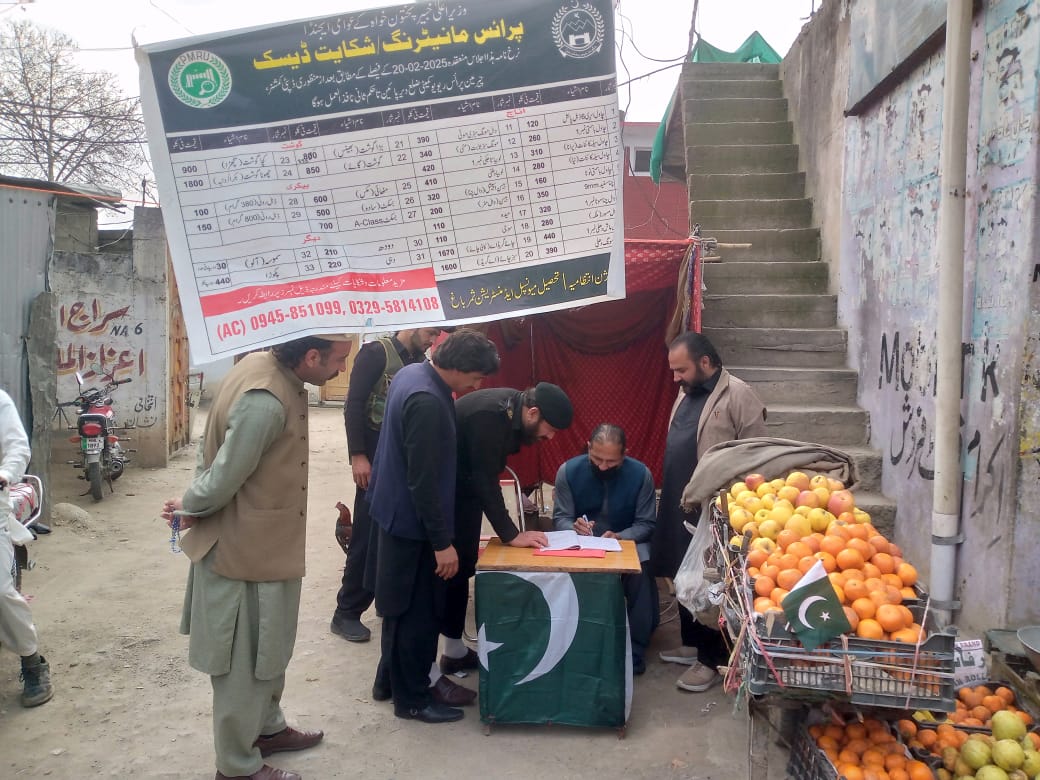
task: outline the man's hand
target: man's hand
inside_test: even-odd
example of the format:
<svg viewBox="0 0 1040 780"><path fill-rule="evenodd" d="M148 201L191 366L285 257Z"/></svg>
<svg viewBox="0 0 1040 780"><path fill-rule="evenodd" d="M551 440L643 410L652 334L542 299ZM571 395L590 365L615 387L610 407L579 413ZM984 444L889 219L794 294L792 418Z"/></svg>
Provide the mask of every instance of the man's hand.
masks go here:
<svg viewBox="0 0 1040 780"><path fill-rule="evenodd" d="M161 515L164 520L166 520L168 526L172 527L174 517L174 513L183 509L182 502L180 498L166 500ZM185 530L193 526L194 518L186 516L179 516L180 530Z"/></svg>
<svg viewBox="0 0 1040 780"><path fill-rule="evenodd" d="M459 565L458 556L454 546L449 545L445 550L435 551L436 566L435 574L445 580L452 578L458 571Z"/></svg>
<svg viewBox="0 0 1040 780"><path fill-rule="evenodd" d="M617 533L608 530L602 534L602 538L608 538L619 539L621 538Z"/></svg>
<svg viewBox="0 0 1040 780"><path fill-rule="evenodd" d="M544 532L538 531L526 531L519 534L507 544L510 546L521 548L542 548L548 545L548 540Z"/></svg>
<svg viewBox="0 0 1040 780"><path fill-rule="evenodd" d="M593 531L595 523L594 521L589 521L584 516L576 519L574 523L574 530L579 535L593 535Z"/></svg>
<svg viewBox="0 0 1040 780"><path fill-rule="evenodd" d="M367 491L371 475L371 465L368 458L365 454L355 454L350 459L353 479L357 487Z"/></svg>

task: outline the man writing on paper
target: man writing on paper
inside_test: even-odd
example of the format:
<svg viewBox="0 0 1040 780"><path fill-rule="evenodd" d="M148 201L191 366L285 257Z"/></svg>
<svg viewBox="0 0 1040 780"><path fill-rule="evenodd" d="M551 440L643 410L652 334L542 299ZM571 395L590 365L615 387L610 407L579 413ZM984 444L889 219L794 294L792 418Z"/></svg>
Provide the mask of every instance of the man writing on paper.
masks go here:
<svg viewBox="0 0 1040 780"><path fill-rule="evenodd" d="M552 439L556 432L568 428L573 420L573 408L567 394L555 384L541 382L536 387L521 391L509 388L493 388L470 393L458 399L456 405L458 428L458 467L455 510L455 546L459 555L459 572L448 584L444 620L441 627L444 649L438 668L430 672L434 684L440 684L439 676L478 667L477 654L462 642L469 594L469 579L474 575L479 547L481 522L484 514L503 543L516 547L544 547L547 542L545 534L537 530L520 532L507 512L499 481L509 455L519 452L521 447Z"/></svg>
<svg viewBox="0 0 1040 780"><path fill-rule="evenodd" d="M353 513L353 527L340 589L337 595L337 606L330 625L331 632L351 642L369 641L371 630L359 620L372 603L375 594L365 588L363 581L371 523L366 493L371 475L371 468L382 422L388 390L393 377L403 366L422 362L427 351L441 332L437 327L397 331L392 337L384 337L365 344L355 357L344 406L344 417L351 470L356 489Z"/></svg>
<svg viewBox="0 0 1040 780"><path fill-rule="evenodd" d="M633 675L645 672L645 652L659 619L659 606L655 581L649 569L650 543L656 524L656 500L652 474L642 462L626 456L625 432L620 426L603 422L593 431L589 441L587 454L574 457L561 465L556 475L553 518L556 530L573 530L580 534L635 541L643 570L641 574L623 575L632 649Z"/></svg>
<svg viewBox="0 0 1040 780"><path fill-rule="evenodd" d="M316 745L323 737L322 731L303 731L287 726L280 705L287 668L295 643L305 557L308 463L308 395L304 383L323 385L343 370L352 345L349 335L299 338L273 347L271 351L251 353L238 362L223 381L210 409L194 478L182 498L166 500L162 515L170 524L180 514L182 528L190 528L180 545L191 561L180 630L190 635L188 660L192 667L211 676L217 779L299 780L300 775L267 765L263 759L276 752L300 750Z"/></svg>

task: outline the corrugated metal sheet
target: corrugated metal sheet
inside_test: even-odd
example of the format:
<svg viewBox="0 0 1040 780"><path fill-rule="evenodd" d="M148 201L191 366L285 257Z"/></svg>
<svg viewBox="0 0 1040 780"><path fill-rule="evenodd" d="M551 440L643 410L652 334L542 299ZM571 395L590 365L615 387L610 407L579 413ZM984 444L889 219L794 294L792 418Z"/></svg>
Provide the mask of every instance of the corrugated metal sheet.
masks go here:
<svg viewBox="0 0 1040 780"><path fill-rule="evenodd" d="M28 328L31 303L38 294L47 290L47 270L52 247L55 218L55 196L20 188L0 187L0 334L0 384L15 400L28 428L30 421L28 366L24 345ZM36 410L36 414L47 414L50 410Z"/></svg>

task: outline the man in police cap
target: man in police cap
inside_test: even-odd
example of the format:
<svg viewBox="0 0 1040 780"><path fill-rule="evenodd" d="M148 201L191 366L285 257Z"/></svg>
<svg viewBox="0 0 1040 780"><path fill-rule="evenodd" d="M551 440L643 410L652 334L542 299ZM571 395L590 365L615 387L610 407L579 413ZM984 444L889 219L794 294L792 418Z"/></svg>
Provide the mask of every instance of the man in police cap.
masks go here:
<svg viewBox="0 0 1040 780"><path fill-rule="evenodd" d="M457 400L458 458L455 512L455 545L459 558L459 571L447 584L445 614L441 629L444 651L437 668L431 669L431 681L435 684L449 682L440 675L478 667L477 654L462 642L469 591L469 579L475 573L482 517L486 516L502 542L515 547L544 547L547 543L545 533L535 530L520 532L507 512L499 481L508 456L517 452L524 446L551 439L557 431L567 429L573 421L573 407L566 393L558 385L543 382L524 391L507 388L493 388L470 393Z"/></svg>

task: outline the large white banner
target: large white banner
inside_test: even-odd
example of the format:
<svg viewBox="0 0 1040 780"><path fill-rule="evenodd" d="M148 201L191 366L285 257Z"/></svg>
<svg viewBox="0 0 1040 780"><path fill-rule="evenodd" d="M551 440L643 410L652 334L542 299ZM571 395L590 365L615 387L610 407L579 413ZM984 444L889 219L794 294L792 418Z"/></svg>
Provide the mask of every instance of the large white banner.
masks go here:
<svg viewBox="0 0 1040 780"><path fill-rule="evenodd" d="M624 297L620 118L618 114L611 5L608 0L474 0L406 5L144 46L138 50L145 120L194 363L310 334L477 322Z"/></svg>

